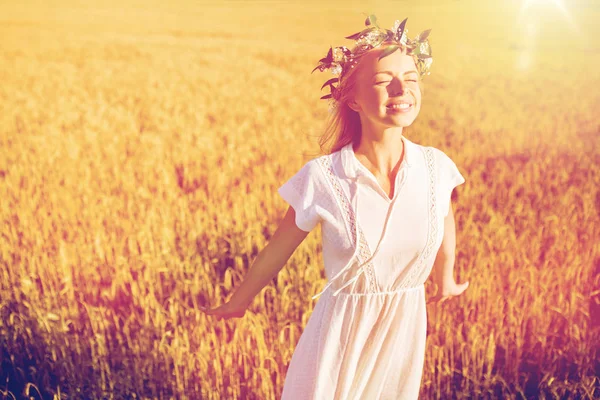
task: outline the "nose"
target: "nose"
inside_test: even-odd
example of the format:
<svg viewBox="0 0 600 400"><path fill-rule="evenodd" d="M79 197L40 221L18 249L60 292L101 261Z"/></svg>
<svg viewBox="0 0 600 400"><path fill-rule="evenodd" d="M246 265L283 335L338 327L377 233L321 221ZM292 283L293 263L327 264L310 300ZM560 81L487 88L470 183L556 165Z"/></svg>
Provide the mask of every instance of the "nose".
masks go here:
<svg viewBox="0 0 600 400"><path fill-rule="evenodd" d="M407 91L407 87L405 82L404 84L401 79L393 79L391 84L387 87L389 87L391 92L389 96L400 96L404 95Z"/></svg>

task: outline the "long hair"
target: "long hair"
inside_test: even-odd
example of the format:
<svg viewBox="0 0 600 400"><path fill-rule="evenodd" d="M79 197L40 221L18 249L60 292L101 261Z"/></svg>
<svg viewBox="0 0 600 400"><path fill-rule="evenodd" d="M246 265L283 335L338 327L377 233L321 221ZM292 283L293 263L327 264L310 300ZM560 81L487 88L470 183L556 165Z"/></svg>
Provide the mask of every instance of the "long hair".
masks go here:
<svg viewBox="0 0 600 400"><path fill-rule="evenodd" d="M319 147L324 154L330 154L339 150L346 145L350 143L357 144L360 140L362 129L359 113L351 109L347 103L353 96L357 78L357 71L360 67L361 61L360 58L355 68L342 71L340 78L339 85L337 86L339 95L338 101L338 105L332 112L326 122L324 132L319 138ZM405 54L412 49L402 44L395 42L385 42L375 49L382 49L390 45L395 45L400 46L398 50ZM418 81L421 92L424 93L424 89L421 78L419 73ZM416 56L413 57L417 66ZM375 50L371 49L368 52Z"/></svg>

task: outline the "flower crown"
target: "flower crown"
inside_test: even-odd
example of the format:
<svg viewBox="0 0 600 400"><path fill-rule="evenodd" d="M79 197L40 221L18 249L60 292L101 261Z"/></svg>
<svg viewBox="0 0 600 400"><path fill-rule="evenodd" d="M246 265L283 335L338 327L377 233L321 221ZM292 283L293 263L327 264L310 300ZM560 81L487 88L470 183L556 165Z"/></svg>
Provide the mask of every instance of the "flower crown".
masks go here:
<svg viewBox="0 0 600 400"><path fill-rule="evenodd" d="M326 86L330 87L331 93L321 97L321 99L329 99L329 111L332 112L338 105L338 101L340 96L339 83L342 75L355 66L359 58L368 51L379 46L386 41L392 41L407 47L407 54L415 56L416 66L421 78L431 74L429 70L433 60L431 49L428 38L431 29L424 30L412 40L407 37L408 31L405 27L408 17L402 21L396 20L391 30L379 28L376 15L369 15L364 22L368 28L345 38L355 40L355 47L351 50L345 46L335 47L330 47L326 57L319 60L319 64L311 73L318 69L322 72L328 68L332 73L338 77L330 79L322 85L321 90ZM396 51L401 46L397 45L390 45L383 51L378 60ZM338 88L332 85L337 82Z"/></svg>

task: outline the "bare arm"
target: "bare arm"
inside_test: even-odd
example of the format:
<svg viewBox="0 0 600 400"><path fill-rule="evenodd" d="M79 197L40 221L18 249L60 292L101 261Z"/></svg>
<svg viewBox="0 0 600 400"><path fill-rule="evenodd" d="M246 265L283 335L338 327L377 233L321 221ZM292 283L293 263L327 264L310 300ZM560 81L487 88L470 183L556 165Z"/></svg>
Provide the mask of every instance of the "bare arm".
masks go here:
<svg viewBox="0 0 600 400"><path fill-rule="evenodd" d="M285 215L270 241L259 253L253 262L246 275L242 283L236 290L228 302L221 306L211 310L201 309L208 314L216 314L219 318L238 317L242 317L246 309L252 302L254 298L279 272L283 268L290 257L296 249L309 233L297 227L295 220L295 210L290 205Z"/></svg>
<svg viewBox="0 0 600 400"><path fill-rule="evenodd" d="M444 220L444 236L442 242L435 259L431 276L438 289L436 296L432 298L427 302L442 301L449 297L458 295L464 291L468 286L468 281L461 284L457 284L454 279L455 250L456 246L456 228L452 204L450 199L449 211Z"/></svg>
<svg viewBox="0 0 600 400"><path fill-rule="evenodd" d="M295 211L290 205L288 210L267 246L257 255L243 281L230 300L231 302L247 306L251 303L253 299L279 272L284 266L295 250L309 233L298 228L295 223Z"/></svg>
<svg viewBox="0 0 600 400"><path fill-rule="evenodd" d="M456 240L456 228L452 205L451 203L448 214L444 220L444 236L439 250L438 251L434 264L432 276L433 280L439 287L446 283L454 283L454 277L453 275L454 271L455 258Z"/></svg>

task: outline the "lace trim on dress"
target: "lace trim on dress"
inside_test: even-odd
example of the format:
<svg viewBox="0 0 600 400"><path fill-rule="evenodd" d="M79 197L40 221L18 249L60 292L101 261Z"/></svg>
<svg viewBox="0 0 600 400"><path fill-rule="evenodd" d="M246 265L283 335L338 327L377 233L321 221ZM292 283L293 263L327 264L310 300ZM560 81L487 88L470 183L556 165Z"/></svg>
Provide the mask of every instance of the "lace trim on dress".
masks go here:
<svg viewBox="0 0 600 400"><path fill-rule="evenodd" d="M346 194L340 184L337 176L334 171L330 155L318 159L330 183L343 215L346 222L349 226L351 232L358 231L359 251L359 260L361 264L371 256L369 247L362 230L357 222L354 211ZM377 285L373 269L373 263L369 262L365 267L365 271L368 283L368 291L372 293L377 292ZM354 235L350 233L351 240L354 247L356 246L356 240Z"/></svg>
<svg viewBox="0 0 600 400"><path fill-rule="evenodd" d="M434 247L438 232L438 224L436 208L436 193L435 189L436 179L436 169L434 153L430 147L426 147L424 150L426 163L428 171L429 183L428 208L428 222L429 224L427 242L425 248L420 254L415 264L411 269L404 280L400 283L399 288L400 289L408 288L416 286L416 280L422 271L424 262L429 259Z"/></svg>

